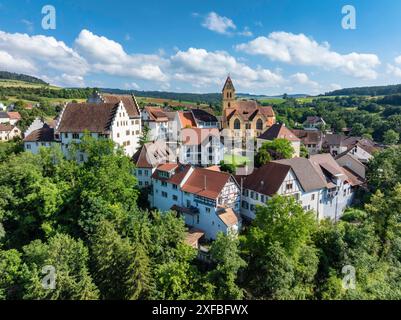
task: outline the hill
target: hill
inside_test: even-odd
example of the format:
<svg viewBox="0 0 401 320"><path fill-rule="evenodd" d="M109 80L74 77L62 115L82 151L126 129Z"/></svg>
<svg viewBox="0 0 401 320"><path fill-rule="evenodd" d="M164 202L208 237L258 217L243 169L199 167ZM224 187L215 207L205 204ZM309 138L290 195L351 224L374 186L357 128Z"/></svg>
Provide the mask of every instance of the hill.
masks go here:
<svg viewBox="0 0 401 320"><path fill-rule="evenodd" d="M23 81L23 82L36 84L43 85L48 85L48 83L47 83L41 79L31 76L23 74L14 73L5 71L0 71L0 79L5 80L10 80Z"/></svg>
<svg viewBox="0 0 401 320"><path fill-rule="evenodd" d="M350 96L354 95L377 96L381 96L397 94L401 94L401 84L396 84L398 85L375 86L365 87L358 87L341 89L326 93L325 95L328 96Z"/></svg>

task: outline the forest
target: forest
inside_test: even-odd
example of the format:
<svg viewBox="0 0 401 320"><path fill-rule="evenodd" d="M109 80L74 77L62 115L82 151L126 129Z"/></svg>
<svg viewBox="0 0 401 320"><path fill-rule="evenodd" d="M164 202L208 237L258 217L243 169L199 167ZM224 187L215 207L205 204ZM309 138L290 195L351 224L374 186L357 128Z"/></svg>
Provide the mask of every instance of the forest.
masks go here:
<svg viewBox="0 0 401 320"><path fill-rule="evenodd" d="M185 227L183 219L172 212L159 212L138 208L139 193L131 161L108 140L94 140L87 135L80 145L71 146L71 155L80 150L88 154L88 162L82 163L65 159L58 147L43 149L36 155L22 151L20 141L0 144L0 299L317 299L401 299L401 174L401 147L390 147L375 156L368 168L368 189L361 193L362 201L358 207L348 209L339 222L316 221L312 212L305 211L293 198L276 196L257 209L256 218L239 237L221 235L211 244L208 262L198 261L196 250L185 243ZM50 265L56 273L54 289L43 287L43 280ZM344 284L344 267L355 271L355 286L350 287Z"/></svg>

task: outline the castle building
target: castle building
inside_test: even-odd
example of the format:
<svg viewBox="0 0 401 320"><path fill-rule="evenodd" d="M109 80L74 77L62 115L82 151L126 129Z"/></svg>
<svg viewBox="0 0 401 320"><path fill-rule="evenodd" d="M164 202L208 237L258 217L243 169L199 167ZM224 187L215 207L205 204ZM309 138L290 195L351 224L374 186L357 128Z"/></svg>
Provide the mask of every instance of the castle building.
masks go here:
<svg viewBox="0 0 401 320"><path fill-rule="evenodd" d="M235 88L231 79L228 75L222 91L222 129L229 129L229 134L235 138L245 138L248 129L248 136L250 134L256 138L274 124L275 124L276 120L274 112L271 106L260 106L258 102L254 100L246 100L236 99Z"/></svg>

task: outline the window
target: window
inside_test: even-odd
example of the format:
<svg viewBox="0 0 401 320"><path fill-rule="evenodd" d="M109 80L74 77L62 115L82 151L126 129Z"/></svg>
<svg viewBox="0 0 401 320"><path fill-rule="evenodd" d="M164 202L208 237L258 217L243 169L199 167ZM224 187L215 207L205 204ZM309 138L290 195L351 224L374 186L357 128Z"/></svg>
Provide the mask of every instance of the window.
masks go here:
<svg viewBox="0 0 401 320"><path fill-rule="evenodd" d="M254 198L254 193L252 190L250 193L250 196L253 200Z"/></svg>
<svg viewBox="0 0 401 320"><path fill-rule="evenodd" d="M196 215L196 221L198 225L200 221L199 215Z"/></svg>
<svg viewBox="0 0 401 320"><path fill-rule="evenodd" d="M135 120L135 124L139 124L139 120Z"/></svg>
<svg viewBox="0 0 401 320"><path fill-rule="evenodd" d="M79 156L81 162L85 161L84 160L84 158L82 154L80 154L80 158Z"/></svg>
<svg viewBox="0 0 401 320"><path fill-rule="evenodd" d="M177 190L176 189L178 188L177 185L173 184L173 189Z"/></svg>
<svg viewBox="0 0 401 320"><path fill-rule="evenodd" d="M266 199L265 201L265 196L263 195L261 195L261 202L265 203Z"/></svg>
<svg viewBox="0 0 401 320"><path fill-rule="evenodd" d="M117 132L117 138L121 137L120 136L119 132L118 134Z"/></svg>
<svg viewBox="0 0 401 320"><path fill-rule="evenodd" d="M162 186L166 187L167 186L167 182L163 181L161 183Z"/></svg>
<svg viewBox="0 0 401 320"><path fill-rule="evenodd" d="M139 133L139 130L136 130L135 133L137 135L139 135L140 131Z"/></svg>
<svg viewBox="0 0 401 320"><path fill-rule="evenodd" d="M293 184L291 183L287 183L286 186L286 190L288 191L293 189Z"/></svg>
<svg viewBox="0 0 401 320"><path fill-rule="evenodd" d="M69 137L68 133L66 133L64 134L65 138L69 139L67 138Z"/></svg>
<svg viewBox="0 0 401 320"><path fill-rule="evenodd" d="M256 123L256 129L258 130L262 130L263 128L263 121L260 119L258 119Z"/></svg>
<svg viewBox="0 0 401 320"><path fill-rule="evenodd" d="M127 136L130 135L130 130L127 130L126 133Z"/></svg>
<svg viewBox="0 0 401 320"><path fill-rule="evenodd" d="M255 210L255 205L251 204L250 206L250 210L253 211Z"/></svg>
<svg viewBox="0 0 401 320"><path fill-rule="evenodd" d="M259 194L257 192L255 195L255 200L259 200Z"/></svg>
<svg viewBox="0 0 401 320"><path fill-rule="evenodd" d="M207 213L210 213L211 211L211 209L207 207L205 208L207 209L205 209Z"/></svg>
<svg viewBox="0 0 401 320"><path fill-rule="evenodd" d="M315 199L315 194L312 194L311 196L311 200L314 201Z"/></svg>
<svg viewBox="0 0 401 320"><path fill-rule="evenodd" d="M251 124L249 123L246 124L246 129L251 129Z"/></svg>
<svg viewBox="0 0 401 320"><path fill-rule="evenodd" d="M163 191L161 193L162 197L167 198L167 192Z"/></svg>
<svg viewBox="0 0 401 320"><path fill-rule="evenodd" d="M234 129L240 129L241 127L240 121L237 119L235 119L234 124Z"/></svg>
<svg viewBox="0 0 401 320"><path fill-rule="evenodd" d="M142 185L142 181L140 181L138 182L141 187Z"/></svg>
<svg viewBox="0 0 401 320"><path fill-rule="evenodd" d="M244 201L242 201L242 208L247 209L249 208L249 206L248 202Z"/></svg>
<svg viewBox="0 0 401 320"><path fill-rule="evenodd" d="M31 149L31 145L30 144L26 144L26 148L29 149Z"/></svg>
<svg viewBox="0 0 401 320"><path fill-rule="evenodd" d="M186 207L190 207L191 205L191 201L190 200L186 200Z"/></svg>
<svg viewBox="0 0 401 320"><path fill-rule="evenodd" d="M173 195L172 198L174 201L177 201L178 199L177 195Z"/></svg>
<svg viewBox="0 0 401 320"><path fill-rule="evenodd" d="M146 181L144 183L146 187L149 183L147 182L149 181Z"/></svg>
<svg viewBox="0 0 401 320"><path fill-rule="evenodd" d="M142 170L136 170L138 171L138 175L142 175Z"/></svg>

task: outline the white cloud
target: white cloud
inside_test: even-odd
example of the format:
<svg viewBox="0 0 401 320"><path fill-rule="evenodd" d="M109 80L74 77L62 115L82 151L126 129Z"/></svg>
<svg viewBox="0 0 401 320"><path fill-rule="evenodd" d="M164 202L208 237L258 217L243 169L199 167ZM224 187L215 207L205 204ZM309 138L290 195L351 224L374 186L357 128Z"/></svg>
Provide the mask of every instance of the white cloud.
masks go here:
<svg viewBox="0 0 401 320"><path fill-rule="evenodd" d="M72 49L65 45L65 43L61 41L57 41L54 37L50 37L41 35L30 36L26 34L14 33L13 34L0 31L0 51L5 52L15 60L20 62L24 61L25 64L30 66L26 72L32 72L35 70L46 70L50 73L56 74L61 72L73 75L81 75L81 76L87 72L87 65L84 59ZM4 54L2 59L6 60Z"/></svg>
<svg viewBox="0 0 401 320"><path fill-rule="evenodd" d="M30 62L26 60L20 58L16 58L12 56L7 52L3 51L0 51L0 70L4 70L12 72L29 73L35 73L37 70L35 66Z"/></svg>
<svg viewBox="0 0 401 320"><path fill-rule="evenodd" d="M261 36L249 42L237 45L235 49L254 55L262 55L274 61L278 61L297 65L316 66L329 70L338 69L347 74L356 77L366 79L377 79L377 74L375 68L381 63L376 54L367 54L354 52L347 54L341 54L331 50L329 44L326 42L320 44L314 40L302 34L296 34L284 32L273 32L267 37Z"/></svg>
<svg viewBox="0 0 401 320"><path fill-rule="evenodd" d="M336 83L331 83L333 84L330 84L329 88L331 91L338 90L342 89L342 86L341 85Z"/></svg>
<svg viewBox="0 0 401 320"><path fill-rule="evenodd" d="M315 89L319 88L319 84L318 83L314 81L309 79L308 75L304 73L296 73L290 76L290 77L295 83L310 87Z"/></svg>
<svg viewBox="0 0 401 320"><path fill-rule="evenodd" d="M276 87L285 81L283 77L279 74L260 67L252 68L245 64L238 61L234 57L223 51L218 51L210 52L204 49L190 48L186 51L178 51L175 55L171 57L171 67L173 74L173 78L179 81L191 82L194 87L201 87L221 85L222 81L229 73L236 79L236 83L239 88L255 90L255 89Z"/></svg>
<svg viewBox="0 0 401 320"><path fill-rule="evenodd" d="M125 83L125 85L124 85L126 89L132 89L139 90L140 88L140 87L137 83L133 82L129 83Z"/></svg>
<svg viewBox="0 0 401 320"><path fill-rule="evenodd" d="M236 26L232 20L228 18L223 16L219 16L218 14L214 12L210 12L205 18L202 24L202 26L212 31L222 34L228 34L230 30L235 30Z"/></svg>
<svg viewBox="0 0 401 320"><path fill-rule="evenodd" d="M395 77L400 78L401 78L401 68L393 65L391 64L387 64L387 74L388 74Z"/></svg>
<svg viewBox="0 0 401 320"><path fill-rule="evenodd" d="M167 76L161 69L161 65L165 65L169 62L154 54L127 54L120 44L103 36L96 35L85 29L80 32L78 37L75 41L76 50L84 57L91 66L91 71L105 73L110 75L131 77L139 79L158 81L167 81Z"/></svg>
<svg viewBox="0 0 401 320"><path fill-rule="evenodd" d="M251 30L250 31L249 27L246 27L242 30L244 31L242 31L237 34L244 36L249 37L253 36L253 34Z"/></svg>
<svg viewBox="0 0 401 320"><path fill-rule="evenodd" d="M401 65L401 55L397 57L394 59L394 60L396 64Z"/></svg>

